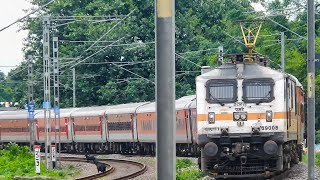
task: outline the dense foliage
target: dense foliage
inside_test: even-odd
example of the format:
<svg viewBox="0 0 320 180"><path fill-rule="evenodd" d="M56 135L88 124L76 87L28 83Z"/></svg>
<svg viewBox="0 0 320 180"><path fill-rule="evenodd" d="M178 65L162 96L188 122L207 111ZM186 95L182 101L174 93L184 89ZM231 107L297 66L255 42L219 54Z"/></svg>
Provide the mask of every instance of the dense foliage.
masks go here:
<svg viewBox="0 0 320 180"><path fill-rule="evenodd" d="M197 164L193 163L190 159L178 159L176 162L176 171L177 169L176 179L179 180L196 179L200 179L205 176L198 168L197 170ZM191 168L194 167L196 168Z"/></svg>
<svg viewBox="0 0 320 180"><path fill-rule="evenodd" d="M77 93L77 106L85 106L123 103L154 100L155 92L153 81L155 77L154 50L155 29L154 16L154 0L116 0L112 1L96 0L84 0L80 1L60 0L50 4L44 11L57 19L52 21L52 25L67 24L62 26L53 26L51 36L58 36L60 40L59 53L61 68L61 107L68 107L72 106L72 72L70 67L83 60L84 61L76 66L77 81L76 85ZM289 0L283 1L276 0L272 1L254 0L197 0L195 1L176 1L176 53L180 54L176 58L176 98L195 93L195 77L200 74L200 66L205 65L216 66L217 47L222 44L226 53L237 53L245 51L242 41L240 29L237 20L253 19L267 15L263 24L261 34L258 40L256 51L271 57L271 67L279 70L280 56L279 32L285 32L286 38L286 71L296 76L306 88L306 37L307 33L306 26L306 2ZM42 46L41 41L42 37L41 18L33 18L23 23L23 28L29 30L29 35L25 44L25 55L31 54L37 57L35 64L36 84L35 98L38 105L40 105L43 97L42 80ZM26 103L26 83L22 83L14 88L14 101L19 101L21 105ZM127 18L122 21L108 21L92 23L93 18L87 18L78 16L96 16L117 15L119 20L131 12ZM21 81L26 77L25 62L10 74L16 74L10 80ZM316 102L317 130L320 126L318 114L320 110L320 97L319 93L320 76L316 75L317 90ZM260 2L266 8L266 12L256 12L251 5L252 2ZM57 20L60 16L75 16L75 22ZM40 5L45 4L48 0L32 0L33 4ZM105 36L91 48L92 42L100 38L104 33ZM319 21L316 21L316 34L320 32ZM316 42L318 46L320 40L317 36ZM98 50L100 52L87 59ZM320 48L316 46L317 54ZM92 41L90 43L79 41ZM70 58L81 58L75 60ZM36 16L41 17L41 13Z"/></svg>
<svg viewBox="0 0 320 180"><path fill-rule="evenodd" d="M4 180L8 179L13 179L13 177L20 176L38 176L35 172L34 166L35 162L33 154L31 153L29 148L25 146L19 146L15 144L9 144L5 149L1 150L0 151L0 179L4 179ZM40 175L45 176L57 178L62 178L75 175L75 174L79 174L79 171L74 168L75 167L70 166L66 169L62 170L49 170L47 175L46 173L45 166L46 165L42 161L41 164L41 171Z"/></svg>

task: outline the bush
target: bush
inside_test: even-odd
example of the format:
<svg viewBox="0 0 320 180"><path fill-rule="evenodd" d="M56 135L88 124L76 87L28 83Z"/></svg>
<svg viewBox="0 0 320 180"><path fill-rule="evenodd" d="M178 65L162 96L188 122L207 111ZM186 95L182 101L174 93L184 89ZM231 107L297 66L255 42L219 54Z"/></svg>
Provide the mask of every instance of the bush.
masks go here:
<svg viewBox="0 0 320 180"><path fill-rule="evenodd" d="M194 180L199 179L205 176L205 175L198 170L194 169L193 170L189 170L178 172L176 176L176 180Z"/></svg>
<svg viewBox="0 0 320 180"><path fill-rule="evenodd" d="M190 160L188 159L178 159L176 163L176 170L179 171L184 168L191 167L189 166L197 165Z"/></svg>
<svg viewBox="0 0 320 180"><path fill-rule="evenodd" d="M177 172L176 177L177 180L191 180L199 179L205 176L204 174L199 171L201 170L196 169L182 170L185 168L192 167L190 166L194 166L198 165L194 163L190 160L188 159L178 159L176 163L176 168Z"/></svg>
<svg viewBox="0 0 320 180"><path fill-rule="evenodd" d="M7 145L5 149L1 150L0 151L0 175L1 179L13 179L13 177L18 176L28 176L26 177L39 176L35 173L34 166L35 161L34 158L32 151L31 153L29 147L23 146L18 146L17 144L11 143ZM49 170L47 176L55 178L64 178L67 176L71 176L78 173L76 169L67 168L69 169L59 170ZM42 161L40 165L41 167L41 175L46 175L45 165Z"/></svg>

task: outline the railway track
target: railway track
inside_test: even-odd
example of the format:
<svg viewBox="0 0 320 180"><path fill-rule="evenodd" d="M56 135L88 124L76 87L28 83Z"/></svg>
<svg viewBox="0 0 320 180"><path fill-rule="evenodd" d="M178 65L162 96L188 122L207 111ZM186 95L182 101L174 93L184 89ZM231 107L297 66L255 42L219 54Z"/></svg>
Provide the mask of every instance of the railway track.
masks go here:
<svg viewBox="0 0 320 180"><path fill-rule="evenodd" d="M123 180L133 178L138 176L144 173L147 169L146 165L142 163L134 161L129 160L109 159L95 159L102 163L106 165L107 167L106 171L103 173L99 173L92 175L84 177L78 178L75 179L78 180L91 180L98 179L104 177L108 177L108 175L112 175L116 170L116 168L110 164L110 162L115 163L128 164L133 165L139 167L139 170L129 174L120 177L114 178L111 179L115 180ZM85 158L75 157L61 157L62 162L63 161L80 162L88 163L92 163L93 162L88 162Z"/></svg>

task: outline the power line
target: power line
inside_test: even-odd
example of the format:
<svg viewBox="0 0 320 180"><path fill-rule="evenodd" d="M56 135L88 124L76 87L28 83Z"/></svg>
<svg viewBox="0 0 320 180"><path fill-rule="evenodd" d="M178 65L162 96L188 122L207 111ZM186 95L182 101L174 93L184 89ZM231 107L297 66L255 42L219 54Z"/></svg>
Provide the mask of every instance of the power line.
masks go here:
<svg viewBox="0 0 320 180"><path fill-rule="evenodd" d="M112 64L126 71L139 77L145 80L154 84L155 85L154 81L152 81L137 74L131 71L116 64Z"/></svg>
<svg viewBox="0 0 320 180"><path fill-rule="evenodd" d="M179 54L175 53L176 57L177 55L178 57L188 61L189 62L195 65L196 66L201 68L201 66L188 59L184 57Z"/></svg>
<svg viewBox="0 0 320 180"><path fill-rule="evenodd" d="M115 41L109 45L105 47L94 53L82 60L76 63L70 67L70 69L83 62L97 54L102 51L111 46L110 45L112 45L119 41L123 39L125 37L121 37L121 38L116 41Z"/></svg>
<svg viewBox="0 0 320 180"><path fill-rule="evenodd" d="M26 18L27 18L31 15L35 13L43 8L48 5L55 1L56 0L51 0L51 1L42 6L41 6L37 9L29 13L21 18L20 18L12 23L8 25L1 29L0 28L0 32L1 32L6 29L19 22L25 19Z"/></svg>
<svg viewBox="0 0 320 180"><path fill-rule="evenodd" d="M135 11L135 9L133 10L122 19L117 23L110 29L97 40L88 48L83 52L85 52L89 50L99 41L103 38L116 27L128 17Z"/></svg>
<svg viewBox="0 0 320 180"><path fill-rule="evenodd" d="M82 63L82 65L94 65L109 64L121 64L121 66L132 65L146 63L150 62L154 62L156 60L150 60L146 61L135 61L137 62L133 61L119 62L107 62L91 63Z"/></svg>
<svg viewBox="0 0 320 180"><path fill-rule="evenodd" d="M294 34L301 38L302 38L306 40L306 37L304 37L300 35L286 27L275 21L268 17L265 17L274 23L280 26L288 31L289 31Z"/></svg>

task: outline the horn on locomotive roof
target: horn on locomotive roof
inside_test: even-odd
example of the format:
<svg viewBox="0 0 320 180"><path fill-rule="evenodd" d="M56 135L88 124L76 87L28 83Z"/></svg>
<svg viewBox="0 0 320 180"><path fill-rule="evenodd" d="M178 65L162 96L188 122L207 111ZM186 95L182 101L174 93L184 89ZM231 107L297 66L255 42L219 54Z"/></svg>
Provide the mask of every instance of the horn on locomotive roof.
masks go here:
<svg viewBox="0 0 320 180"><path fill-rule="evenodd" d="M246 58L244 59L248 60L249 63L252 63L253 61L253 50L255 47L256 42L259 35L260 30L262 25L262 23L259 19L259 21L237 21L240 22L240 25L245 45L248 49L248 53ZM252 28L249 26L255 23L258 22L259 24ZM249 25L246 27L244 26Z"/></svg>

